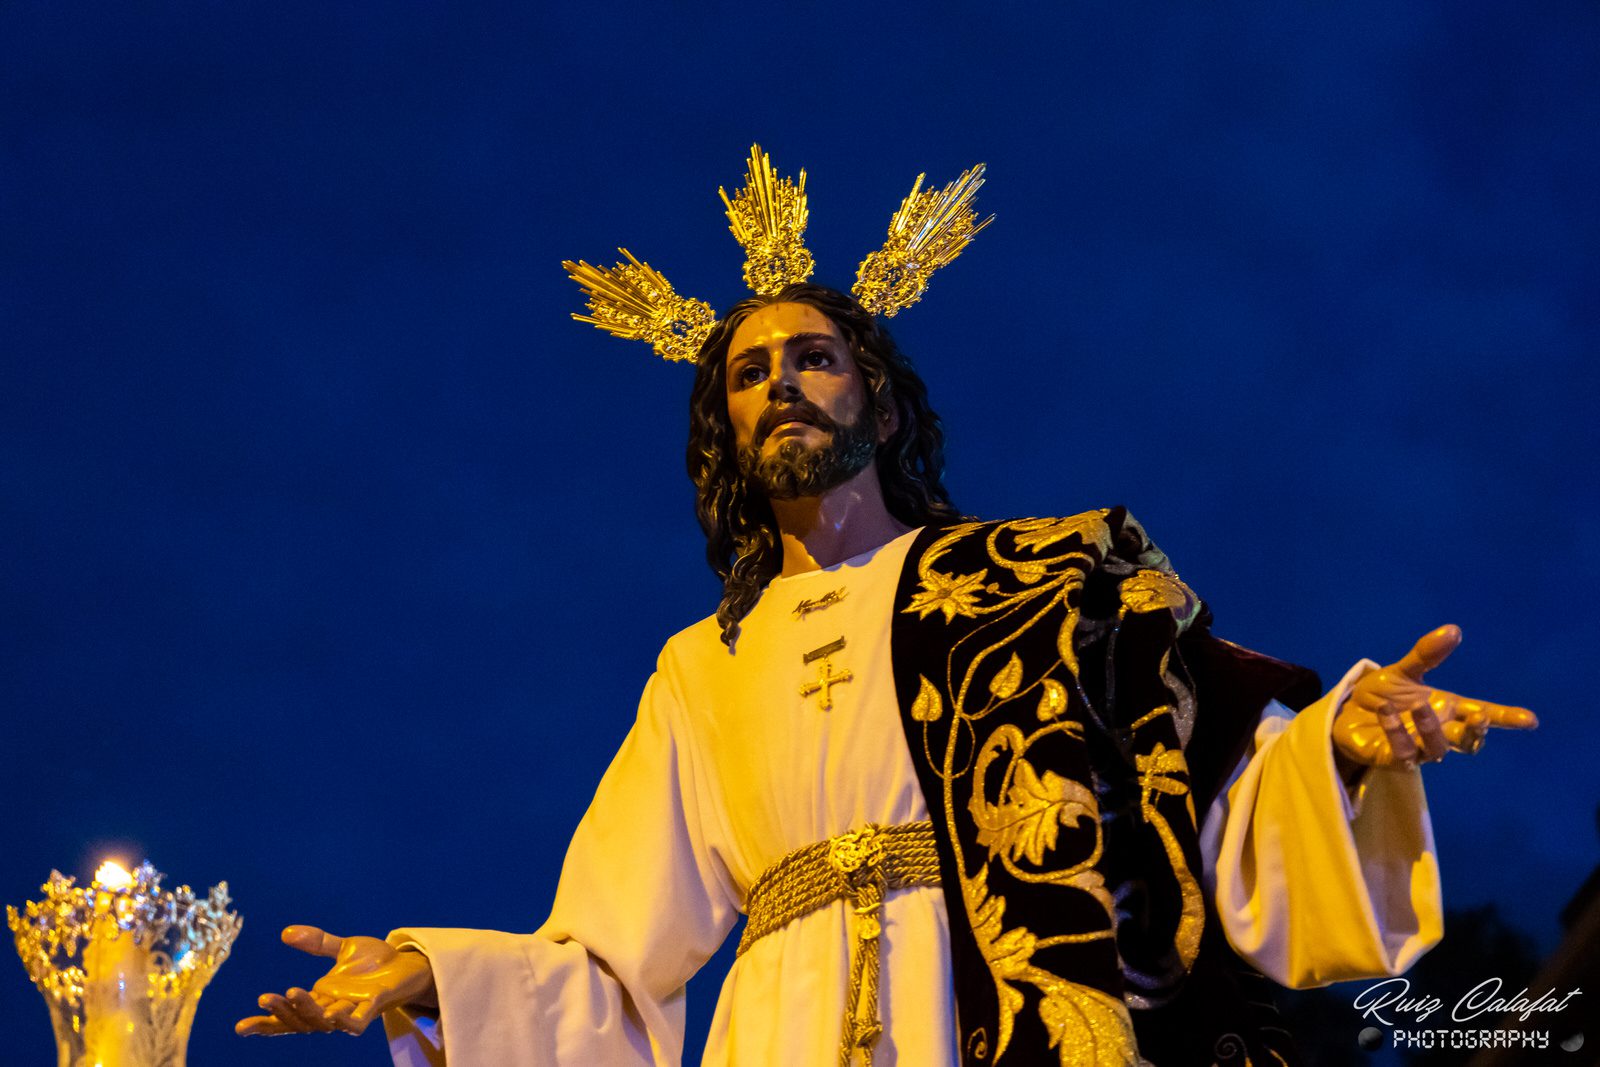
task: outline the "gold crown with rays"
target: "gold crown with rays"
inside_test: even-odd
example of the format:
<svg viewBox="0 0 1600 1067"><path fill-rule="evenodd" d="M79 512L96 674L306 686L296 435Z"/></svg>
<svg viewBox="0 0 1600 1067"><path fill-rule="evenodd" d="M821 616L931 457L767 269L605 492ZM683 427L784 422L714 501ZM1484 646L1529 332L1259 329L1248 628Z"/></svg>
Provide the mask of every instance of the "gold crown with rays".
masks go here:
<svg viewBox="0 0 1600 1067"><path fill-rule="evenodd" d="M922 298L932 273L955 259L994 216L978 221L974 205L986 169L979 163L940 190L922 189L926 175L921 173L891 221L886 242L861 263L851 293L867 311L889 318ZM562 265L588 298L589 314L572 316L624 339L647 341L666 360L693 360L718 321L705 301L678 296L664 276L624 248L618 248L625 260L608 269L564 260ZM744 281L757 294L770 295L812 276L815 261L802 242L808 215L803 168L797 181L778 177L767 154L753 144L748 162L746 186L731 198L719 187L732 234L745 251Z"/></svg>

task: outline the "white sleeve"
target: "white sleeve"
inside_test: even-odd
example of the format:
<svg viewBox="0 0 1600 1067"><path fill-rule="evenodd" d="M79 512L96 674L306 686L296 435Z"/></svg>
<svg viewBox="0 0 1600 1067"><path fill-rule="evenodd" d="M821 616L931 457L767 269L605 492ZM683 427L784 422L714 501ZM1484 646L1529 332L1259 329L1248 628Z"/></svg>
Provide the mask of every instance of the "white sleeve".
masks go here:
<svg viewBox="0 0 1600 1067"><path fill-rule="evenodd" d="M413 946L429 956L441 1005L437 1019L401 1012L387 1012L384 1022L395 1067L479 1067L540 1067L562 1064L679 1064L684 1036L684 984L716 950L738 917L733 885L702 834L693 757L675 723L679 710L659 672L646 687L637 720L608 769L568 848L550 918L533 934L409 927L389 934L390 944Z"/></svg>
<svg viewBox="0 0 1600 1067"><path fill-rule="evenodd" d="M1353 799L1338 776L1330 740L1333 719L1355 680L1378 665L1363 659L1330 692L1295 716L1274 702L1259 722L1251 751L1208 813L1200 836L1207 880L1228 941L1243 959L1284 986L1305 988L1337 981L1402 973L1439 940L1443 931L1441 888L1431 825L1419 771L1414 768L1369 769Z"/></svg>

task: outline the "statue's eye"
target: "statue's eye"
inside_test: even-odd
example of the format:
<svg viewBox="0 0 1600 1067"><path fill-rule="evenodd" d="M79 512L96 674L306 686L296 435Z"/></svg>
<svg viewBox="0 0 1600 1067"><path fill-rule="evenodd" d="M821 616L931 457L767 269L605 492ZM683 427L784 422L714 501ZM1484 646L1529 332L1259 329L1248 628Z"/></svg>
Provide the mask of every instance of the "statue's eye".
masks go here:
<svg viewBox="0 0 1600 1067"><path fill-rule="evenodd" d="M831 361L831 355L824 349L813 349L803 354L798 362L801 367L819 367L828 365Z"/></svg>
<svg viewBox="0 0 1600 1067"><path fill-rule="evenodd" d="M757 383L765 377L765 369L758 364L752 363L747 363L739 370L738 379L742 384L748 385Z"/></svg>

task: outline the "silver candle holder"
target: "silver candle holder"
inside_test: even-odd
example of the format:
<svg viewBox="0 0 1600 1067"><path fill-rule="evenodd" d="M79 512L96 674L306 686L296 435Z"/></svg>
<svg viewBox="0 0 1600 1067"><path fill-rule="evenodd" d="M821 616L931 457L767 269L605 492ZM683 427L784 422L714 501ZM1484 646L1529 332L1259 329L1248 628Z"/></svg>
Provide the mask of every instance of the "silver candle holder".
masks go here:
<svg viewBox="0 0 1600 1067"><path fill-rule="evenodd" d="M131 872L110 861L100 867L90 885L81 887L56 870L42 887L43 900L26 902L22 911L7 905L7 922L28 975L46 1000L55 1034L59 1067L182 1067L200 994L228 955L243 922L232 910L225 881L200 900L187 885L170 892L161 889L162 876L147 860Z"/></svg>

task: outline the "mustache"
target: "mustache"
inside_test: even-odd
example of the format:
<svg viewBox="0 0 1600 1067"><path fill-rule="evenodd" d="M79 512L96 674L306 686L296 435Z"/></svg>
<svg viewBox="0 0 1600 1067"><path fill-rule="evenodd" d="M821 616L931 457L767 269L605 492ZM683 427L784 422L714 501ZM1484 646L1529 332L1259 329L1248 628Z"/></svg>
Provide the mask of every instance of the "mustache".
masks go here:
<svg viewBox="0 0 1600 1067"><path fill-rule="evenodd" d="M802 399L776 406L767 407L759 418L755 430L755 444L759 445L767 438L778 423L788 420L797 420L805 422L824 430L833 431L837 429L834 421L821 411L817 406L806 400Z"/></svg>

